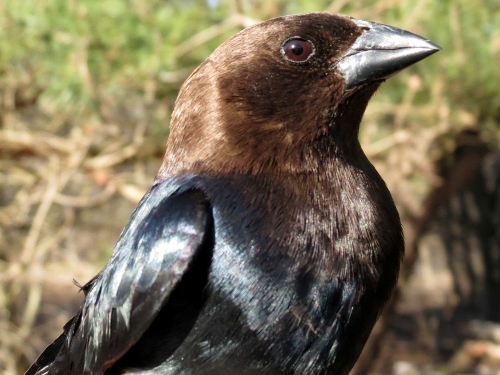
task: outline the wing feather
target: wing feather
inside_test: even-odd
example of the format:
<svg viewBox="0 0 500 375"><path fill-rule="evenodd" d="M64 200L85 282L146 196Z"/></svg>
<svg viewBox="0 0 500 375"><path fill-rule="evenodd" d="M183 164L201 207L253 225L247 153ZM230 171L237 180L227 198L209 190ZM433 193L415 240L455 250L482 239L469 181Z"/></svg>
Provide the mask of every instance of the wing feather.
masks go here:
<svg viewBox="0 0 500 375"><path fill-rule="evenodd" d="M33 366L26 374L95 374L102 373L124 355L145 332L158 313L168 300L170 295L197 255L202 250L211 225L211 217L209 204L203 192L178 181L167 181L153 186L141 201L118 240L113 255L103 270L91 281L92 285L83 287L86 292L86 298L79 312L65 327L65 332L44 352Z"/></svg>

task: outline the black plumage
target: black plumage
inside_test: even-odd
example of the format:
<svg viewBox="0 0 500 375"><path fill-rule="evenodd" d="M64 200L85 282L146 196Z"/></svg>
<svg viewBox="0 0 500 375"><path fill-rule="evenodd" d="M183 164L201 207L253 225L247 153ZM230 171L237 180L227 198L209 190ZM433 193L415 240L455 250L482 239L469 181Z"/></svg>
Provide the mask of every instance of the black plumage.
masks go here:
<svg viewBox="0 0 500 375"><path fill-rule="evenodd" d="M64 333L45 351L26 374L297 374L347 374L356 360L381 309L395 286L404 245L399 217L387 187L363 153L357 138L360 120L370 97L386 77L438 50L435 45L415 35L382 25L326 13L316 13L275 18L244 30L219 47L185 82L177 100L164 162L155 181L126 226L106 267L84 288L87 296L78 314L65 326Z"/></svg>

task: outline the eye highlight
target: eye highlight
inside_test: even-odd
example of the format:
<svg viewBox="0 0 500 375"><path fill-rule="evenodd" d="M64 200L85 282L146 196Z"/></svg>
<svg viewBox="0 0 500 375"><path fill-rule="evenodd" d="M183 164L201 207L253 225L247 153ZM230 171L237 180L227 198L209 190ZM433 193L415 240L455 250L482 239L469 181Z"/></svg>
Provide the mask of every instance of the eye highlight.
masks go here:
<svg viewBox="0 0 500 375"><path fill-rule="evenodd" d="M285 40L280 49L281 53L286 60L294 62L303 62L307 61L310 57L314 55L315 49L313 43L298 36L294 36Z"/></svg>

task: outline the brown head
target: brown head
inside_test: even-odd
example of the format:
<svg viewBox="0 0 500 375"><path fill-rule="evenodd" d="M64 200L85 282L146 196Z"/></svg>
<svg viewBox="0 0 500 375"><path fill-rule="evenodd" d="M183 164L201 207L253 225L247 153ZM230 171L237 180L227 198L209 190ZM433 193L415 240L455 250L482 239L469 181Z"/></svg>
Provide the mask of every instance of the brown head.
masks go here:
<svg viewBox="0 0 500 375"><path fill-rule="evenodd" d="M366 50L387 52L387 46L378 44L389 34L403 31L382 25L326 13L313 13L275 18L241 31L219 47L202 65L195 70L182 87L173 114L165 159L158 175L160 179L177 174L194 173L223 174L229 172L256 174L272 170L274 174L317 171L326 159L341 155L362 154L357 138L361 118L368 101L379 85L388 75L434 52L430 43L408 32L405 39L418 40L431 52L423 53L400 66L395 66L385 59L384 68L374 75L372 68L380 61L369 56L371 66L366 66ZM375 27L384 27L383 37L377 36L382 32ZM378 35L367 39L370 33Z"/></svg>

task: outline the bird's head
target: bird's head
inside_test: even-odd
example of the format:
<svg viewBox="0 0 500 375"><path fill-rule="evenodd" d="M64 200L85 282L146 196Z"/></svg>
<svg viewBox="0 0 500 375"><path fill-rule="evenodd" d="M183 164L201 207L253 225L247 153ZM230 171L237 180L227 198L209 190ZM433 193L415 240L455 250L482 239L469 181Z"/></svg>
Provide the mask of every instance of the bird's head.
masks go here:
<svg viewBox="0 0 500 375"><path fill-rule="evenodd" d="M264 171L300 172L306 170L317 170L323 159L340 155L361 152L357 138L359 124L367 103L379 84L391 75L437 51L439 47L421 37L393 27L327 13L311 13L274 18L241 31L216 49L206 61L192 73L181 89L172 117L171 132L164 164L160 172L160 177L178 173L207 171L222 173L228 171L254 174Z"/></svg>

